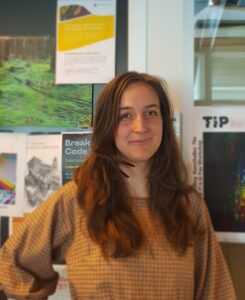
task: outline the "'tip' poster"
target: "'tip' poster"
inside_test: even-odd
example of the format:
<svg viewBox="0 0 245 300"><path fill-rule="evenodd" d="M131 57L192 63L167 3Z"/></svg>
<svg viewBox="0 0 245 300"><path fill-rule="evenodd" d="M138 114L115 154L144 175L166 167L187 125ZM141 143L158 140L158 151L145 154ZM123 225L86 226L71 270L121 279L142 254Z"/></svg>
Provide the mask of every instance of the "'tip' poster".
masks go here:
<svg viewBox="0 0 245 300"><path fill-rule="evenodd" d="M243 110L233 108L232 111L229 107L223 108L215 107L209 108L195 108L193 112L193 123L198 125L192 128L192 133L190 159L192 163L192 179L197 190L202 193L209 209L213 224L218 236L221 241L238 242L245 242L245 118Z"/></svg>

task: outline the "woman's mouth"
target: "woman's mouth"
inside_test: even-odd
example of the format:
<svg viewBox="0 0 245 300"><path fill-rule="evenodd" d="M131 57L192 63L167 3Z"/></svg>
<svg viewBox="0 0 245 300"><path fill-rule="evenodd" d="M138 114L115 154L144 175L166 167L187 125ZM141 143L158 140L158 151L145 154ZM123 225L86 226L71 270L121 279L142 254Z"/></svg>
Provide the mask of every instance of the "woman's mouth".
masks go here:
<svg viewBox="0 0 245 300"><path fill-rule="evenodd" d="M139 139L131 140L130 139L129 144L133 144L142 145L149 143L152 139L153 138L147 138L143 139Z"/></svg>

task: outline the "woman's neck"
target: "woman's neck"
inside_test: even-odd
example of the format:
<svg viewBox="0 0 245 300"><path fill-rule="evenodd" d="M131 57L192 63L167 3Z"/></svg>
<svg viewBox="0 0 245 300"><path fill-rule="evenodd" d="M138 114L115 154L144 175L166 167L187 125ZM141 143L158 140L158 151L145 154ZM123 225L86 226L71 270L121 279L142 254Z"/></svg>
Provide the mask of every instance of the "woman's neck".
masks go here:
<svg viewBox="0 0 245 300"><path fill-rule="evenodd" d="M125 180L130 196L135 197L144 198L149 197L148 181L147 177L149 169L149 165L144 163L141 164L137 164L136 163L134 167L122 167L122 171L126 173L128 176Z"/></svg>

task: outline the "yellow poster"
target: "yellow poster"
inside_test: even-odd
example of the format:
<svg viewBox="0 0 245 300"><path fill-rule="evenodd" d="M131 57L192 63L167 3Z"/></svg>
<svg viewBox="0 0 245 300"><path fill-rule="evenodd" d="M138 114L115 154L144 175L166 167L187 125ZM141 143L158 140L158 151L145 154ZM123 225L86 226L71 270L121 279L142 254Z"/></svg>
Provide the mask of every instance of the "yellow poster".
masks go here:
<svg viewBox="0 0 245 300"><path fill-rule="evenodd" d="M74 1L64 0L59 0L57 8L57 28L56 57L56 84L102 83L106 83L115 76L115 22L116 0L99 0L95 1L87 0Z"/></svg>

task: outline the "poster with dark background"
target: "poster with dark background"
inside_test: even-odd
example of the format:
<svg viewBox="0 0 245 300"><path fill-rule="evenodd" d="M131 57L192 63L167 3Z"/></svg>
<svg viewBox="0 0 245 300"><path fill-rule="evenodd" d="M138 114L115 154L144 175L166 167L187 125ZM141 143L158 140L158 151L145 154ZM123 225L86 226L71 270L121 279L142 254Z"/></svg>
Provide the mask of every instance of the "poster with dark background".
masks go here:
<svg viewBox="0 0 245 300"><path fill-rule="evenodd" d="M62 184L64 184L72 179L72 175L75 168L79 166L86 158L88 155L90 151L91 145L91 131L85 131L87 132L73 133L63 133L62 136Z"/></svg>
<svg viewBox="0 0 245 300"><path fill-rule="evenodd" d="M212 221L216 231L225 232L245 232L245 132L203 132L204 176L204 196L211 215Z"/></svg>

